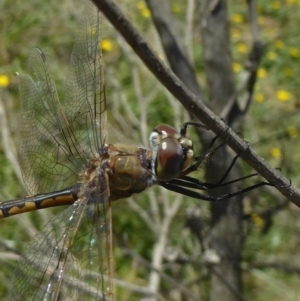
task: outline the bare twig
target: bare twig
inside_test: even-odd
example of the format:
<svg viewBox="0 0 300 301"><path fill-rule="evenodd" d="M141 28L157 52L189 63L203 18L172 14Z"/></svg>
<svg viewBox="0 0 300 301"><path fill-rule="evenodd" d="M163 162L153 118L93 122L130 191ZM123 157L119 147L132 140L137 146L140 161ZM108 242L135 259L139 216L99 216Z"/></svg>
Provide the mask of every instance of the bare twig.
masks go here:
<svg viewBox="0 0 300 301"><path fill-rule="evenodd" d="M255 263L248 267L247 269L273 269L282 271L286 273L292 274L296 274L300 275L300 268L299 266L295 266L288 263L281 262L273 262L267 263L263 262L265 263Z"/></svg>
<svg viewBox="0 0 300 301"><path fill-rule="evenodd" d="M2 99L0 99L0 126L2 134L3 144L6 156L12 166L15 173L18 178L20 183L22 184L24 189L26 190L23 180L20 168L17 157L17 153L16 148L12 140L11 135L9 131L9 128L6 114L4 106Z"/></svg>
<svg viewBox="0 0 300 301"><path fill-rule="evenodd" d="M279 191L300 208L300 191L293 185L275 169L268 164L253 150L249 146L244 140L231 129L217 116L208 108L203 104L202 100L196 97L163 63L155 54L144 39L123 14L113 1L109 0L93 0L96 5L104 14L113 25L123 36L129 45L133 48L136 53L149 69L157 78L182 104L185 108L214 132L222 136L225 142L237 153L241 154L242 158L268 181L274 185Z"/></svg>
<svg viewBox="0 0 300 301"><path fill-rule="evenodd" d="M162 265L163 258L167 245L169 234L171 223L180 206L182 197L181 195L177 195L175 200L167 206L164 206L164 217L158 231L156 231L157 238L153 249L152 264L153 267L159 270L161 269ZM159 287L160 279L160 275L154 271L152 269L149 276L149 287L153 292L157 292ZM162 203L165 205L167 202Z"/></svg>
<svg viewBox="0 0 300 301"><path fill-rule="evenodd" d="M139 255L135 253L132 250L125 248L123 250L125 254L127 254L135 258L145 266L150 269L154 271L160 275L161 277L162 278L169 282L186 296L192 299L193 300L198 301L200 300L199 297L195 297L187 288L180 283L179 283L169 276L160 270L154 267L147 261Z"/></svg>
<svg viewBox="0 0 300 301"><path fill-rule="evenodd" d="M246 94L242 102L243 106L239 106L239 115L245 115L248 110L253 98L254 88L257 78L257 71L262 57L264 52L264 46L262 42L259 38L259 32L256 13L255 0L248 0L249 10L249 15L251 27L253 42L252 48L249 54L247 61L245 65L247 72L245 78L238 89L232 96L227 103L222 112L221 117L225 119L231 115L231 111L236 103L238 95L246 88Z"/></svg>
<svg viewBox="0 0 300 301"><path fill-rule="evenodd" d="M187 49L189 59L192 64L193 64L192 59L193 55L191 54L193 53L192 46L192 34L193 30L192 29L194 16L195 6L195 0L188 0L187 3L186 21L185 36L185 46Z"/></svg>

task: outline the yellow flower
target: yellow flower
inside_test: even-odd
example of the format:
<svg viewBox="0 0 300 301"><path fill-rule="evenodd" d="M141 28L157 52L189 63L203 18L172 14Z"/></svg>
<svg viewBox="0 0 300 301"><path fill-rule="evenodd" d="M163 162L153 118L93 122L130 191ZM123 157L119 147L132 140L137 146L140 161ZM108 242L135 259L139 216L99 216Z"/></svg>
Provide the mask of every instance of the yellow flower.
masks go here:
<svg viewBox="0 0 300 301"><path fill-rule="evenodd" d="M257 103L263 103L265 100L265 98L263 94L259 93L256 93L258 94L255 94L254 98Z"/></svg>
<svg viewBox="0 0 300 301"><path fill-rule="evenodd" d="M296 138L298 135L297 129L293 126L288 126L287 129L288 134L290 138Z"/></svg>
<svg viewBox="0 0 300 301"><path fill-rule="evenodd" d="M283 48L284 44L282 40L277 39L275 42L275 48L279 49Z"/></svg>
<svg viewBox="0 0 300 301"><path fill-rule="evenodd" d="M270 52L267 52L266 57L270 60L275 60L277 56L278 55L274 52L272 51L268 51Z"/></svg>
<svg viewBox="0 0 300 301"><path fill-rule="evenodd" d="M151 16L151 13L149 9L147 8L145 8L141 10L141 15L145 18L147 18Z"/></svg>
<svg viewBox="0 0 300 301"><path fill-rule="evenodd" d="M144 2L145 1L139 1L136 6L139 10L141 10L145 8L146 8L146 6Z"/></svg>
<svg viewBox="0 0 300 301"><path fill-rule="evenodd" d="M2 87L6 88L10 83L9 77L6 75L0 74L0 87Z"/></svg>
<svg viewBox="0 0 300 301"><path fill-rule="evenodd" d="M274 26L267 26L265 30L267 34L272 35L276 34L277 32L277 31Z"/></svg>
<svg viewBox="0 0 300 301"><path fill-rule="evenodd" d="M271 3L271 7L275 10L279 9L281 5L280 6L280 1L274 1Z"/></svg>
<svg viewBox="0 0 300 301"><path fill-rule="evenodd" d="M149 10L144 2L145 1L139 1L136 6L137 6L137 7L140 11L142 16L145 18L146 18L150 17L151 13L150 10Z"/></svg>
<svg viewBox="0 0 300 301"><path fill-rule="evenodd" d="M265 17L261 16L258 16L257 21L259 25L263 25L267 22L266 21Z"/></svg>
<svg viewBox="0 0 300 301"><path fill-rule="evenodd" d="M289 50L290 55L294 58L298 58L300 56L300 52L299 52L298 48L294 47L291 47Z"/></svg>
<svg viewBox="0 0 300 301"><path fill-rule="evenodd" d="M241 36L241 31L237 29L233 29L232 28L231 33L232 38L239 39Z"/></svg>
<svg viewBox="0 0 300 301"><path fill-rule="evenodd" d="M235 73L236 72L237 73L241 71L242 70L242 66L239 64L234 62L232 65L232 67Z"/></svg>
<svg viewBox="0 0 300 301"><path fill-rule="evenodd" d="M235 23L243 23L243 16L239 14L233 14L231 18L231 20Z"/></svg>
<svg viewBox="0 0 300 301"><path fill-rule="evenodd" d="M102 50L108 52L112 50L113 46L112 42L111 41L107 39L103 39L101 42L101 46Z"/></svg>
<svg viewBox="0 0 300 301"><path fill-rule="evenodd" d="M172 4L172 12L175 13L179 13L181 10L180 6L175 4Z"/></svg>
<svg viewBox="0 0 300 301"><path fill-rule="evenodd" d="M291 95L288 91L284 90L279 90L276 92L276 96L279 101L285 102L290 100L291 99Z"/></svg>
<svg viewBox="0 0 300 301"><path fill-rule="evenodd" d="M275 147L271 148L270 152L272 157L276 158L280 158L281 156L281 152L279 148Z"/></svg>
<svg viewBox="0 0 300 301"><path fill-rule="evenodd" d="M246 44L242 43L239 43L237 46L237 51L241 53L247 53L247 49L248 51Z"/></svg>
<svg viewBox="0 0 300 301"><path fill-rule="evenodd" d="M252 213L251 215L251 219L254 225L260 228L261 228L265 225L265 221L264 220L260 215L256 213Z"/></svg>
<svg viewBox="0 0 300 301"><path fill-rule="evenodd" d="M263 68L259 68L257 74L259 78L265 78L267 75L267 71Z"/></svg>
<svg viewBox="0 0 300 301"><path fill-rule="evenodd" d="M284 75L288 77L292 77L293 75L293 70L290 68L285 68L283 71Z"/></svg>

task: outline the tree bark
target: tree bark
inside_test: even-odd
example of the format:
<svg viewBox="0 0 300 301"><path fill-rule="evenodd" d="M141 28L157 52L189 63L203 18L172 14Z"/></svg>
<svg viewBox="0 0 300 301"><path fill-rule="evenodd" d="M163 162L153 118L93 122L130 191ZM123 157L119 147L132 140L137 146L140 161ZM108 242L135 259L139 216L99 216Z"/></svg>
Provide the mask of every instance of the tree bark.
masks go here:
<svg viewBox="0 0 300 301"><path fill-rule="evenodd" d="M212 204L212 227L210 239L207 243L209 248L215 250L221 259L220 263L212 268L210 300L222 300L227 301L241 300L241 273L240 264L243 241L242 220L242 197L238 196L229 200ZM226 1L203 1L201 12L201 31L203 43L203 50L210 104L214 111L219 113L222 108L235 92L229 38L229 28L227 20ZM151 10L154 22L159 33L164 49L172 70L194 93L203 98L193 70L190 66L179 39L180 35L176 27L176 23L170 12L168 1L147 0L147 4ZM207 180L214 183L217 177L221 178L222 174L230 163L231 158L224 147L217 155L223 159L213 162L207 172ZM240 189L237 184L228 191L228 187L216 190L216 196ZM241 177L239 168L234 168L230 174L231 179ZM230 112L239 112L238 108L234 103ZM208 145L210 138L202 136L202 141ZM229 114L233 121L235 114ZM217 4L213 8L213 3Z"/></svg>
<svg viewBox="0 0 300 301"><path fill-rule="evenodd" d="M242 300L242 292L241 269L240 267L243 242L242 219L242 196L237 196L228 200L211 204L211 221L212 225L211 234L208 240L208 247L216 251L220 258L220 262L211 268L211 276L210 301L229 301ZM213 111L219 113L235 92L229 36L229 29L226 0L206 0L202 2L200 14L203 55L210 105ZM218 155L222 160L214 161L207 170L207 180L210 182L215 182L217 178L221 178L222 174L231 161L230 155L226 149L222 148ZM236 165L231 172L227 180L241 177L241 171ZM217 196L230 192L227 187L214 192ZM229 190L234 191L240 189L239 184L237 183ZM230 112L238 112L238 107L234 104ZM232 120L236 117L229 114Z"/></svg>

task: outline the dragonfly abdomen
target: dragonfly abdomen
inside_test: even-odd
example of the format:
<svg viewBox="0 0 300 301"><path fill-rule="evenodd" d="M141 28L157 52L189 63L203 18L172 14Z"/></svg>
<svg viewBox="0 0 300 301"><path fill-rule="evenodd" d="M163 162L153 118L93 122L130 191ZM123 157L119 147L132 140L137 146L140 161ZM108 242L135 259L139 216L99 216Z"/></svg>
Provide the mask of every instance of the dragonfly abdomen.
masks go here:
<svg viewBox="0 0 300 301"><path fill-rule="evenodd" d="M0 218L3 218L22 213L26 212L33 211L45 208L54 207L73 204L77 198L77 194L79 191L79 184L76 184L71 187L63 190L52 192L44 194L40 194L24 198L7 201L0 203Z"/></svg>

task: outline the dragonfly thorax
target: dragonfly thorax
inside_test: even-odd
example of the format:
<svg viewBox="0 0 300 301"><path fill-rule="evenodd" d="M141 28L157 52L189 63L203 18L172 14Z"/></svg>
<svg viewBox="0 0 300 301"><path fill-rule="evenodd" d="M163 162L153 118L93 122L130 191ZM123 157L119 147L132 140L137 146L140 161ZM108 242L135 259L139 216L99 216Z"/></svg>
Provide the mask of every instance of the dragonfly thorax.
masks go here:
<svg viewBox="0 0 300 301"><path fill-rule="evenodd" d="M101 166L102 172L106 173L109 179L110 195L110 200L113 201L119 199L128 197L135 193L139 193L156 183L156 179L151 170L152 151L142 148L129 145L117 144L114 145L110 144L107 147L107 153L102 161Z"/></svg>
<svg viewBox="0 0 300 301"><path fill-rule="evenodd" d="M189 167L193 164L194 160L194 156L193 145L192 141L186 137L181 135L176 129L166 124L163 124L156 127L149 137L150 144L153 152L152 163L152 171L156 176L158 180L163 181L168 181L173 179L177 177Z"/></svg>

